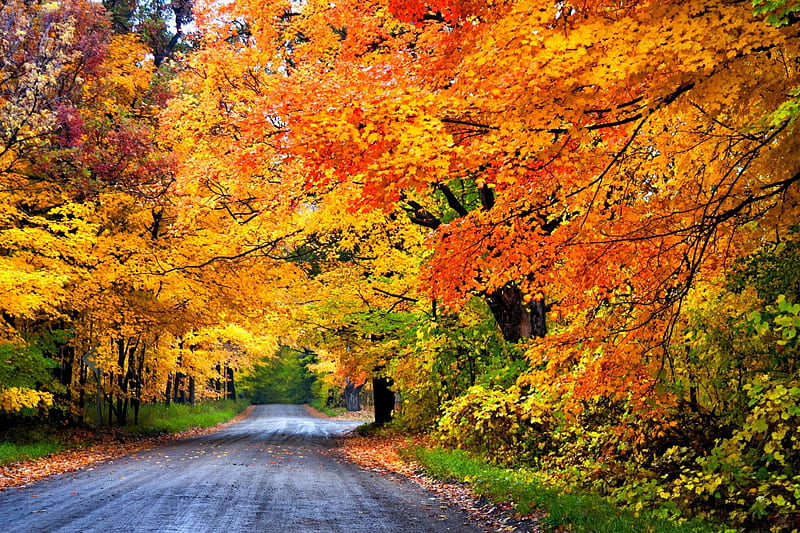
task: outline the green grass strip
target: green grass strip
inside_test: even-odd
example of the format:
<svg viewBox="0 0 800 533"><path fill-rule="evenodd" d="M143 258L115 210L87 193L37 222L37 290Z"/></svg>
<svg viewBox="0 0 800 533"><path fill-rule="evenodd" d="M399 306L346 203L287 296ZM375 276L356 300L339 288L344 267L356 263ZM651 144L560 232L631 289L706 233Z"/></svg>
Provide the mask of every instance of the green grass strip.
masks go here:
<svg viewBox="0 0 800 533"><path fill-rule="evenodd" d="M47 439L39 442L24 444L4 441L0 443L0 465L12 463L20 461L41 458L61 450L65 447L56 440Z"/></svg>
<svg viewBox="0 0 800 533"><path fill-rule="evenodd" d="M692 522L678 523L667 521L662 518L644 513L638 515L615 507L598 496L568 492L542 485L528 472L491 465L460 450L416 448L411 451L412 456L435 478L469 483L476 494L498 502L503 501L513 502L520 513L527 514L537 510L544 511L547 515L540 519L540 525L549 530L594 533L707 533L714 530L707 525Z"/></svg>
<svg viewBox="0 0 800 533"><path fill-rule="evenodd" d="M217 400L199 403L193 406L174 404L168 406L161 404L148 404L143 406L139 414L139 424L126 426L122 430L132 435L155 435L167 433L176 433L193 428L211 427L231 419L248 407L248 401ZM78 447L90 442L75 442L70 439L68 445L62 443L58 431L38 429L34 430L20 428L16 431L7 431L0 441L0 465L45 457L69 447ZM88 426L93 427L94 421L89 417ZM48 436L44 433L54 433L55 437ZM131 411L130 420L134 419Z"/></svg>
<svg viewBox="0 0 800 533"><path fill-rule="evenodd" d="M126 429L131 433L136 434L176 433L193 428L201 428L210 427L229 420L244 410L249 405L246 401L219 400L199 403L193 406L181 404L148 404L143 406L139 414L139 424Z"/></svg>

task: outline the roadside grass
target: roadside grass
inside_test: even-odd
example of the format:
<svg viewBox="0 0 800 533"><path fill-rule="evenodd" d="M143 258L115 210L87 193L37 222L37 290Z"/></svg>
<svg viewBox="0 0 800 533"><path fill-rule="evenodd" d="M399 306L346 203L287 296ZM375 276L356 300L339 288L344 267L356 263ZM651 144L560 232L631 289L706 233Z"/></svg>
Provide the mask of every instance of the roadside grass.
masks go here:
<svg viewBox="0 0 800 533"><path fill-rule="evenodd" d="M416 446L408 451L415 460L420 463L429 475L439 479L469 483L476 494L497 501L509 501L514 503L521 514L525 515L540 510L546 513L538 522L548 531L564 531L588 533L708 533L715 530L707 525L695 522L677 523L668 521L654 514L640 513L636 515L632 512L619 509L598 496L562 491L556 488L544 486L523 471L493 466L460 450L430 449Z"/></svg>
<svg viewBox="0 0 800 533"><path fill-rule="evenodd" d="M193 406L184 404L149 404L142 406L139 415L139 424L125 427L126 432L136 435L148 435L164 433L175 433L187 430L191 428L204 428L213 426L231 419L248 407L249 403L245 400L217 400L213 401L201 402Z"/></svg>
<svg viewBox="0 0 800 533"><path fill-rule="evenodd" d="M387 429L385 426L379 425L373 422L368 422L356 427L353 431L357 434L364 437L369 437L382 435L387 433L391 433L395 430L391 429Z"/></svg>
<svg viewBox="0 0 800 533"><path fill-rule="evenodd" d="M198 403L194 406L178 404L167 406L163 404L148 404L141 407L138 425L131 424L121 428L112 428L111 432L117 434L122 433L137 437L141 437L180 432L193 428L202 428L211 427L231 419L247 408L250 403L246 400L217 400ZM7 428L0 437L0 465L42 458L69 448L79 448L97 441L97 435L88 431L60 430L42 427L35 428ZM95 427L93 416L87 416L86 423L89 428ZM88 412L93 413L93 409L89 407ZM131 422L134 415L130 412ZM102 430L107 433L108 428Z"/></svg>
<svg viewBox="0 0 800 533"><path fill-rule="evenodd" d="M319 398L313 398L309 403L310 406L327 416L335 417L341 414L347 410L343 407L335 408L328 407L325 399Z"/></svg>
<svg viewBox="0 0 800 533"><path fill-rule="evenodd" d="M7 441L0 442L0 465L8 464L24 460L30 460L48 456L63 449L64 445L58 440L50 438L44 438L43 440L33 443L22 443Z"/></svg>

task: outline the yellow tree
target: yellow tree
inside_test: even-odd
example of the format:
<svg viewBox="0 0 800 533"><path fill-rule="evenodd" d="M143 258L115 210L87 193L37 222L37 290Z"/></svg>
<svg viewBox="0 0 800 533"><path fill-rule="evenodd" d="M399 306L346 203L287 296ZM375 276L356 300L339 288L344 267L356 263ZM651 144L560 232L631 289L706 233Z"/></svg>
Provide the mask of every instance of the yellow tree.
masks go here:
<svg viewBox="0 0 800 533"><path fill-rule="evenodd" d="M50 183L36 168L48 150L48 146L61 132L80 95L80 75L94 75L102 58L102 47L96 46L95 38L104 34L105 24L99 9L79 2L45 5L38 2L6 2L0 9L1 40L0 80L0 208L3 214L0 229L2 244L2 342L12 352L5 364L10 367L7 380L0 384L0 395L7 399L15 394L26 401L3 402L5 410L36 406L37 398L49 402L57 387L36 368L25 364L33 359L25 355L34 343L25 336L38 334L42 324L57 323L63 318L63 307L69 296L68 286L75 272L74 266L61 260L63 236L72 230L84 236L88 225L72 216L81 207L69 205L69 199L58 183ZM75 252L81 245L76 242L66 244L68 254ZM10 387L16 378L24 381L24 387ZM50 388L48 392L35 392L38 387Z"/></svg>

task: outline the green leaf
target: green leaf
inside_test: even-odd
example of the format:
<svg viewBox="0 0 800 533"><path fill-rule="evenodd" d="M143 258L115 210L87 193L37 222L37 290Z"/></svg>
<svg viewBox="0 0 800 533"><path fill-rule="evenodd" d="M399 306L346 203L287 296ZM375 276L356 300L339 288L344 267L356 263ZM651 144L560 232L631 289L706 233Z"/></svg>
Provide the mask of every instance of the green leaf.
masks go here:
<svg viewBox="0 0 800 533"><path fill-rule="evenodd" d="M768 425L766 419L762 418L758 418L750 424L753 431L759 433L765 433L768 429Z"/></svg>

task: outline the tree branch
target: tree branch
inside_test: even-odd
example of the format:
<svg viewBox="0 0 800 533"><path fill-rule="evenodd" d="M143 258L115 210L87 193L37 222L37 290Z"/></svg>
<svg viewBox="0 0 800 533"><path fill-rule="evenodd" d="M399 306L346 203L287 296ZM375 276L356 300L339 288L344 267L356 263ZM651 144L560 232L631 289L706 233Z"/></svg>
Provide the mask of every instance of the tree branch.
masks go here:
<svg viewBox="0 0 800 533"><path fill-rule="evenodd" d="M438 183L434 186L445 195L445 197L449 206L461 216L465 216L469 213L467 210L447 185L442 183Z"/></svg>

